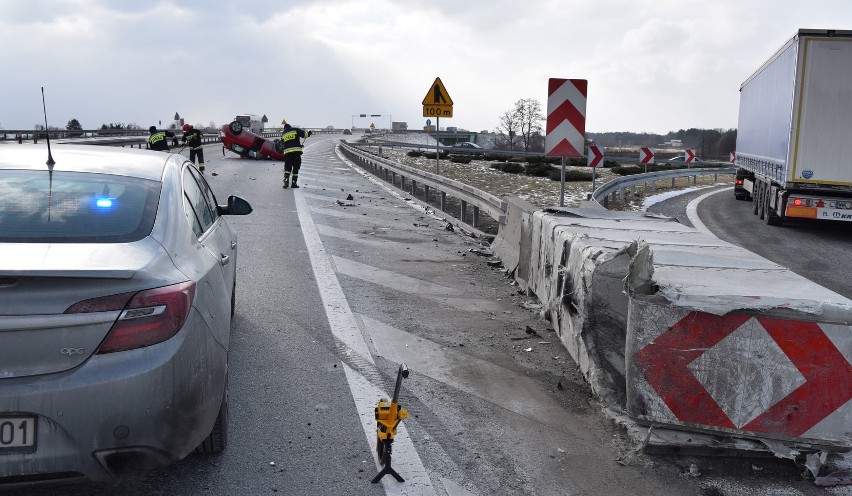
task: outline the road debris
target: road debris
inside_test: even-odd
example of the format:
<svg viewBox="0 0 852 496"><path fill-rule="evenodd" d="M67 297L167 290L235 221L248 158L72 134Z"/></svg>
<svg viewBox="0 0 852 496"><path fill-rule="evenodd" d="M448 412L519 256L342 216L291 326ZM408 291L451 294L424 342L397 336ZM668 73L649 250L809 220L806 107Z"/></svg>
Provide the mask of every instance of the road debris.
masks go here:
<svg viewBox="0 0 852 496"><path fill-rule="evenodd" d="M848 470L839 470L822 477L816 477L814 483L818 486L824 487L843 486L848 486L852 485L852 471Z"/></svg>

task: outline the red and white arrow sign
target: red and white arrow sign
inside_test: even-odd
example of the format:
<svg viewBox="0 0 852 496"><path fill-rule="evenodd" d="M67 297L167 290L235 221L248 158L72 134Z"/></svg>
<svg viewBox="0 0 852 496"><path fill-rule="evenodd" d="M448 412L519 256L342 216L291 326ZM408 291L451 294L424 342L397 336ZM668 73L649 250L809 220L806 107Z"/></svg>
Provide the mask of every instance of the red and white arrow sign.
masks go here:
<svg viewBox="0 0 852 496"><path fill-rule="evenodd" d="M582 157L585 140L585 131L587 80L581 79L558 79L550 78L548 85L547 115L546 124L545 149L546 156L575 157Z"/></svg>
<svg viewBox="0 0 852 496"><path fill-rule="evenodd" d="M604 157L603 150L598 146L594 145L590 145L588 148L587 165L590 167L597 167L602 165Z"/></svg>
<svg viewBox="0 0 852 496"><path fill-rule="evenodd" d="M649 384L679 421L707 426L786 436L801 436L852 400L852 365L818 323L734 314L720 316L692 311L661 335L648 343L634 355L636 363ZM736 360L756 361L776 349L779 356L764 365L750 364L758 377L765 371L763 386L750 386L749 378L737 373ZM737 350L713 358L715 347L732 335ZM759 349L755 356L745 356L751 346ZM762 335L769 346L758 347ZM713 382L699 380L705 375L713 377Z"/></svg>
<svg viewBox="0 0 852 496"><path fill-rule="evenodd" d="M639 150L639 156L640 164L655 164L655 156L653 150L647 147L641 147Z"/></svg>
<svg viewBox="0 0 852 496"><path fill-rule="evenodd" d="M734 151L735 152L730 152L730 162L732 163L736 163L736 152Z"/></svg>
<svg viewBox="0 0 852 496"><path fill-rule="evenodd" d="M689 149L685 150L684 149L685 161L688 165L694 162L696 157L695 156L694 150Z"/></svg>

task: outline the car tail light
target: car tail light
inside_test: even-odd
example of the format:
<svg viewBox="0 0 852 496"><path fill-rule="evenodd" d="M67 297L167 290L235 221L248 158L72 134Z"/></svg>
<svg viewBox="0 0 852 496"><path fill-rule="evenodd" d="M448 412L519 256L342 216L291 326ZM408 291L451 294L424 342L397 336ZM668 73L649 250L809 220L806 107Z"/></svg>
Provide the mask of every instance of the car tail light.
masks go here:
<svg viewBox="0 0 852 496"><path fill-rule="evenodd" d="M743 179L741 178L737 178L735 182L736 185L743 185Z"/></svg>
<svg viewBox="0 0 852 496"><path fill-rule="evenodd" d="M171 338L180 330L188 317L195 291L195 283L191 281L134 293L127 293L82 301L70 307L65 313L81 313L97 311L123 310L98 350L99 354L128 350L156 344Z"/></svg>

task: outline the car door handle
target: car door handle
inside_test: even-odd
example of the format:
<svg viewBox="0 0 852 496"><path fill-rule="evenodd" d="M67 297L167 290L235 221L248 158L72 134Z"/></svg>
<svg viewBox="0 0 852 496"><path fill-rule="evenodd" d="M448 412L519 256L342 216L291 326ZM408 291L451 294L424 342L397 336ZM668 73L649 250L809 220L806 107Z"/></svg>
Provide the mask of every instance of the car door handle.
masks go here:
<svg viewBox="0 0 852 496"><path fill-rule="evenodd" d="M230 261L230 257L226 255L222 254L220 258L220 262L223 266L228 264Z"/></svg>

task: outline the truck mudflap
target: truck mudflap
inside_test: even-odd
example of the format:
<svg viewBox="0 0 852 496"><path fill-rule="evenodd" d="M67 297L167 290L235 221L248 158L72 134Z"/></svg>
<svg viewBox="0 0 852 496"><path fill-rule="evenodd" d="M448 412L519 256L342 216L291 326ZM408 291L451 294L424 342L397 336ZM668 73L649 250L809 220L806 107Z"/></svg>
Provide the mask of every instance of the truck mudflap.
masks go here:
<svg viewBox="0 0 852 496"><path fill-rule="evenodd" d="M852 198L828 198L791 194L788 199L785 210L785 217L830 220L852 222Z"/></svg>

